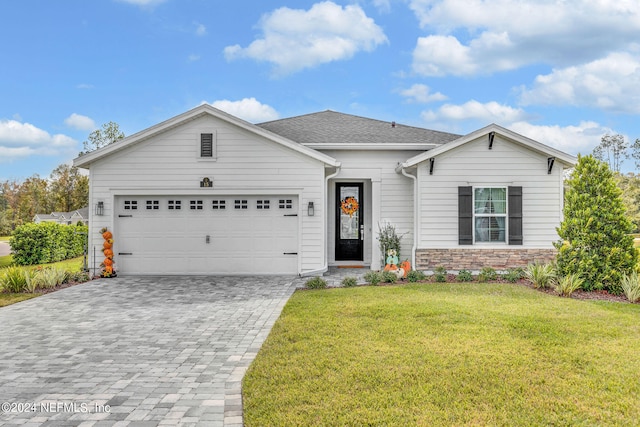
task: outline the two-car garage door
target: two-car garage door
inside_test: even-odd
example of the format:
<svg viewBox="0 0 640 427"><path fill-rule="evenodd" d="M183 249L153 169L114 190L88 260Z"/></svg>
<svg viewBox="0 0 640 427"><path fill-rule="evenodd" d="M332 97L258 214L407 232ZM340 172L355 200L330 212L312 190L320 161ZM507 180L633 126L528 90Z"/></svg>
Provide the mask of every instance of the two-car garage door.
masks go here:
<svg viewBox="0 0 640 427"><path fill-rule="evenodd" d="M123 196L116 199L117 210L115 231L116 265L117 271L124 274L295 274L298 270L298 196L266 196L231 196L209 197L183 196Z"/></svg>

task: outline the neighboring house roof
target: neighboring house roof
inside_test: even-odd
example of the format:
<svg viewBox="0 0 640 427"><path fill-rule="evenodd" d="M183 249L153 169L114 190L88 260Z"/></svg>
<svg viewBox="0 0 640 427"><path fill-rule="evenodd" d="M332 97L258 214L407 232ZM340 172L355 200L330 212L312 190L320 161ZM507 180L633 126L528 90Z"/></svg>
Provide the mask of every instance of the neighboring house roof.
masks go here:
<svg viewBox="0 0 640 427"><path fill-rule="evenodd" d="M292 117L258 124L258 126L314 149L406 149L427 150L460 138L460 135L409 126L389 121L384 121L361 117L328 110L327 111Z"/></svg>
<svg viewBox="0 0 640 427"><path fill-rule="evenodd" d="M484 135L488 135L493 132L514 143L525 147L533 151L556 159L568 167L573 167L577 162L577 158L573 156L531 139L514 132L495 124L491 124L483 128L461 137L453 141L429 151L422 153L411 158L404 162L399 166L403 168L410 168L424 161L459 147Z"/></svg>
<svg viewBox="0 0 640 427"><path fill-rule="evenodd" d="M238 118L215 108L208 104L203 104L188 111L142 131L99 149L83 155L74 159L74 166L88 168L90 164L109 155L134 145L187 122L208 115L230 123L286 147L334 167L339 166L340 162L329 156L299 144L286 138Z"/></svg>
<svg viewBox="0 0 640 427"><path fill-rule="evenodd" d="M88 206L83 208L69 212L52 212L48 214L46 213L36 213L33 219L34 222L38 220L43 221L57 221L57 222L69 220L73 218L78 218L82 220L88 219L88 213L89 215Z"/></svg>

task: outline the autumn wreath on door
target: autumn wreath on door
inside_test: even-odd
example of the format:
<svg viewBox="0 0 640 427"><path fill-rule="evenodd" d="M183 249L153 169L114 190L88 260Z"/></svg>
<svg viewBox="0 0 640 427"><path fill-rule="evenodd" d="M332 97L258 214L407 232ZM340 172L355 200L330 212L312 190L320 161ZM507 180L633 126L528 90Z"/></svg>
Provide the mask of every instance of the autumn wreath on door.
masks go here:
<svg viewBox="0 0 640 427"><path fill-rule="evenodd" d="M354 213L358 211L359 206L358 201L353 197L351 196L341 200L341 209L343 213L348 215L352 217Z"/></svg>

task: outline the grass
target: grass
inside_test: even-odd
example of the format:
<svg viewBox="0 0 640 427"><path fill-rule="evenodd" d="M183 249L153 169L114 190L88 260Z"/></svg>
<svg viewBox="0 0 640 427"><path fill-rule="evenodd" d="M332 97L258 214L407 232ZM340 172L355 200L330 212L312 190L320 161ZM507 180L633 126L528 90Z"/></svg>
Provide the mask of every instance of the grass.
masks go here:
<svg viewBox="0 0 640 427"><path fill-rule="evenodd" d="M566 299L541 293L526 287L509 284L428 284L381 287L363 287L295 292L246 375L243 383L244 421L247 426L280 425L637 425L640 418L640 384L638 380L640 345L640 305Z"/></svg>

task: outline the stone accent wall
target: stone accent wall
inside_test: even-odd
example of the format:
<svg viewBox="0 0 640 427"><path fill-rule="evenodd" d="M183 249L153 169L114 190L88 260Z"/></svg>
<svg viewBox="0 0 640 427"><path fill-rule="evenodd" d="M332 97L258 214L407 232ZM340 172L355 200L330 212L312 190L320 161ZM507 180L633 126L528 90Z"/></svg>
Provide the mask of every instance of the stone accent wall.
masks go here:
<svg viewBox="0 0 640 427"><path fill-rule="evenodd" d="M463 269L472 270L480 270L484 267L491 267L497 270L505 270L510 268L525 267L530 263L537 261L544 263L550 262L555 259L557 252L555 249L487 249L468 248L470 249L418 249L416 253L416 268L419 270L432 270L438 266L443 266L448 270L459 270Z"/></svg>

